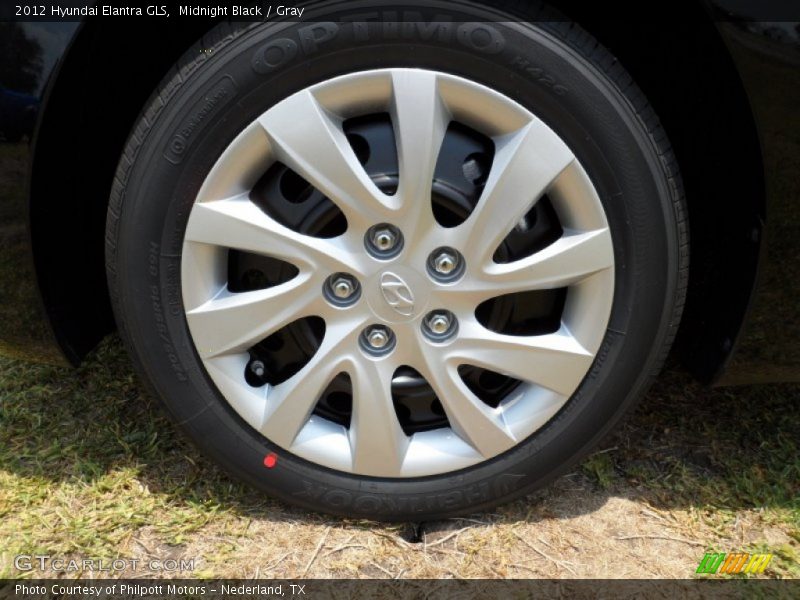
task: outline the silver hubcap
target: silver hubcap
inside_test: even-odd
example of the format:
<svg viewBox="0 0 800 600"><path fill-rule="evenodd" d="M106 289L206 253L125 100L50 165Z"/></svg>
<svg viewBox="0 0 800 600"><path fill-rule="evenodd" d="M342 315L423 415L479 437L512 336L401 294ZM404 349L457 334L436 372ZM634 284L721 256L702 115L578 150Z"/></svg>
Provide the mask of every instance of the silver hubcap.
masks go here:
<svg viewBox="0 0 800 600"><path fill-rule="evenodd" d="M333 469L369 476L406 477L440 474L477 464L512 448L544 425L566 402L588 372L608 325L614 286L612 238L597 192L571 151L549 127L512 99L463 78L424 70L390 69L344 75L294 94L266 111L231 143L207 177L188 219L182 258L182 290L188 325L199 356L220 392L243 419L272 442L305 459ZM449 122L458 121L492 138L496 150L480 200L464 222L451 228L439 225L431 208L431 180ZM332 238L312 237L287 228L250 201L250 190L276 160L289 167L335 203L347 219L346 233ZM250 348L293 321L316 316L325 322L324 336L315 353L297 373L277 385L254 386L246 382ZM543 335L508 335L486 328L476 316L476 308L487 300L522 291L567 288L559 329ZM341 126L342 120L368 111L390 113L397 146L399 181L394 194L384 194L366 174ZM428 382L443 406L449 426L406 435L392 403L392 377L399 367L412 367ZM504 263L494 262L494 251L544 193L550 199L563 231L562 237L522 259ZM226 256L230 249L268 256L292 264L298 272L288 281L257 291L230 292L227 281ZM495 407L488 406L466 385L458 370L465 365L489 370L522 381ZM352 383L352 414L348 427L313 413L328 383L344 372ZM460 269L456 280L445 277Z"/></svg>

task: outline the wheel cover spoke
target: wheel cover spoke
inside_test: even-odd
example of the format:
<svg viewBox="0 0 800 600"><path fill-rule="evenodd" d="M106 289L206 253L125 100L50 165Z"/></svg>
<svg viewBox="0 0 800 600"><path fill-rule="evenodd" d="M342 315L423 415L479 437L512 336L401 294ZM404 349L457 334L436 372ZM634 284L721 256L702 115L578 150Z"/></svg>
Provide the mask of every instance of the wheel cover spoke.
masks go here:
<svg viewBox="0 0 800 600"><path fill-rule="evenodd" d="M334 239L322 239L301 234L282 225L264 213L245 194L228 199L197 203L193 209L186 229L186 240L252 252L280 259L293 264L299 268L309 270L323 268L335 271L350 270L359 266L359 259Z"/></svg>
<svg viewBox="0 0 800 600"><path fill-rule="evenodd" d="M305 90L295 94L264 113L259 121L273 144L276 157L299 174L334 202L344 212L349 224L354 225L386 220L393 213L394 203L392 198L384 195L368 177L341 128L341 120L327 112L310 91Z"/></svg>
<svg viewBox="0 0 800 600"><path fill-rule="evenodd" d="M554 181L574 160L573 154L554 132L538 120L534 120L520 130L496 140L497 148L494 162L481 197L470 217L459 228L466 259L475 264L483 264L488 260L512 228L547 190Z"/></svg>
<svg viewBox="0 0 800 600"><path fill-rule="evenodd" d="M402 221L411 241L429 232L435 223L431 205L431 185L440 149L451 117L439 94L438 87L438 76L434 73L423 71L399 70L392 73L392 86L393 94L391 112L397 140L398 164L400 175L397 192L402 212Z"/></svg>
<svg viewBox="0 0 800 600"><path fill-rule="evenodd" d="M353 415L350 428L350 442L352 450L354 471L370 475L400 474L404 457L408 444L408 438L401 429L393 404L390 385L392 376L391 364L384 361L354 361L349 371L353 387Z"/></svg>
<svg viewBox="0 0 800 600"><path fill-rule="evenodd" d="M492 262L482 268L474 268L473 277L452 290L455 295L469 294L475 303L485 299L523 291L553 289L571 286L600 271L613 267L613 247L609 231L605 228L586 232L567 232L558 240L549 246L522 259L507 263L498 263Z"/></svg>
<svg viewBox="0 0 800 600"><path fill-rule="evenodd" d="M267 393L266 408L259 431L269 439L282 446L289 448L307 421L318 399L326 387L339 372L343 371L349 360L348 352L354 345L354 337L358 334L353 332L353 322L343 322L327 329L321 345L308 363L292 377L272 388Z"/></svg>
<svg viewBox="0 0 800 600"><path fill-rule="evenodd" d="M459 363L482 367L508 376L542 386L564 395L569 395L575 388L586 373L593 359L593 354L588 351L563 326L557 333L533 336L516 336L499 334L489 330L473 319L463 323L458 341L450 352L453 359Z"/></svg>
<svg viewBox="0 0 800 600"><path fill-rule="evenodd" d="M301 276L277 286L261 290L239 293L231 293L226 289L222 289L217 296L197 308L187 311L187 320L194 336L195 346L202 357L211 357L244 351L292 321L316 313L315 308L320 304L318 291L311 285L308 276Z"/></svg>
<svg viewBox="0 0 800 600"><path fill-rule="evenodd" d="M487 406L468 388L459 375L455 363L441 364L441 358L434 353L423 351L424 361L420 369L441 402L455 432L466 442L478 451L483 457L491 457L512 447L517 442L504 423L500 412Z"/></svg>

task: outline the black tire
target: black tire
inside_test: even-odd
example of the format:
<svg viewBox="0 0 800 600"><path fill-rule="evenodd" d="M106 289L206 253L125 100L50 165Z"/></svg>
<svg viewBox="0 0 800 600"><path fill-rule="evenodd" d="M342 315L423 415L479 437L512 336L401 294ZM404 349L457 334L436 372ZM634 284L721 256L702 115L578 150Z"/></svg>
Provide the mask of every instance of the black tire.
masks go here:
<svg viewBox="0 0 800 600"><path fill-rule="evenodd" d="M687 283L688 242L683 195L676 163L656 115L622 66L586 32L571 24L519 24L493 11L455 1L438 3L434 13L451 17L453 22L479 22L480 35L459 35L452 26L439 35L412 25L398 35L376 23L366 28L348 23L347 14L365 12L341 2L331 4L324 20L338 23L315 29L313 23L269 23L243 26L219 25L185 54L155 93L129 139L115 177L107 224L107 268L112 299L120 331L146 384L162 399L178 426L209 456L234 476L285 501L315 510L351 517L387 520L434 519L484 510L545 485L588 453L642 394L661 367L677 329ZM282 451L248 426L230 407L208 378L192 344L182 306L180 255L188 212L207 173L226 145L261 112L289 94L332 76L365 69L402 66L431 68L471 79L508 95L542 119L567 142L586 169L600 194L614 238L615 288L611 321L595 362L574 395L550 422L522 443L492 460L447 475L401 480L362 477L323 468ZM277 41L290 50L274 59L281 63L273 68L263 62L265 43ZM264 469L264 456L275 451L280 456L276 468ZM433 11L419 6L424 19Z"/></svg>

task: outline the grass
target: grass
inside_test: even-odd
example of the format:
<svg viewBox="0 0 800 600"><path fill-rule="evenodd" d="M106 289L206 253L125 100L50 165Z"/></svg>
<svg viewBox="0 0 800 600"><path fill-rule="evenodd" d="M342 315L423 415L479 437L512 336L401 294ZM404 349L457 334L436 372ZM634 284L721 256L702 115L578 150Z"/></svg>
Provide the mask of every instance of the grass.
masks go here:
<svg viewBox="0 0 800 600"><path fill-rule="evenodd" d="M674 367L663 375L626 424L578 468L529 498L471 518L421 524L389 525L343 521L300 511L269 499L228 479L177 435L160 408L141 391L119 340L111 337L77 371L0 359L0 577L47 575L36 571L18 572L12 557L24 553L83 559L149 558L195 559L194 571L165 575L207 577L534 577L691 577L704 551L761 551L774 553L766 577L798 577L800 548L800 410L800 386L789 385L713 390L700 387Z"/></svg>

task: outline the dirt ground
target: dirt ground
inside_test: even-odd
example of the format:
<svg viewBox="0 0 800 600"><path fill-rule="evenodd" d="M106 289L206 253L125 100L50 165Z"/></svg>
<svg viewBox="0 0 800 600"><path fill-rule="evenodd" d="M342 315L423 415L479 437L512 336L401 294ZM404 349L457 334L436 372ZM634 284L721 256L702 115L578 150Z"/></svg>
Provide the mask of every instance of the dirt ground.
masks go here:
<svg viewBox="0 0 800 600"><path fill-rule="evenodd" d="M271 500L228 479L179 437L156 403L143 394L118 340L112 338L76 371L0 360L0 577L92 577L98 574L16 570L14 556L38 553L67 558L141 559L137 571L127 568L110 574L125 577L358 578L691 578L705 552L771 552L774 556L762 578L797 578L800 574L800 482L798 386L768 386L712 390L697 385L676 367L669 368L623 426L575 470L530 497L485 514L438 522L389 525L341 520L308 513ZM189 571L152 572L146 565L150 559L194 561Z"/></svg>

